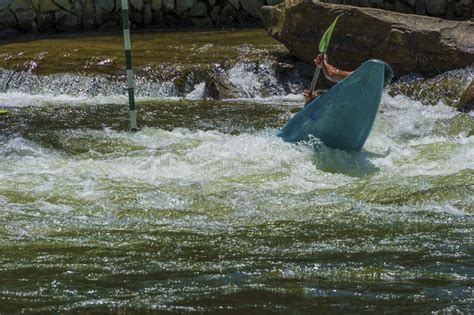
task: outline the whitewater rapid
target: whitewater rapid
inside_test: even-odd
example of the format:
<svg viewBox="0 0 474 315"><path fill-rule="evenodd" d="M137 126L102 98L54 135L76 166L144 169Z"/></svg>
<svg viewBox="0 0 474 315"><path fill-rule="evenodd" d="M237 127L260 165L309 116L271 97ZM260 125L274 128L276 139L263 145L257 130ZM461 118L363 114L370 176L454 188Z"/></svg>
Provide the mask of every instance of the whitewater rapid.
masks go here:
<svg viewBox="0 0 474 315"><path fill-rule="evenodd" d="M66 313L71 312L223 312L245 313L256 308L285 313L312 313L315 304L328 312L360 313L375 310L405 313L430 312L471 312L473 303L474 183L474 115L456 111L440 98L434 106L400 93L385 93L371 134L361 152L348 152L328 148L316 139L297 144L286 143L277 136L279 130L304 104L300 93L307 85L307 79L282 81L275 71L273 61L264 59L258 64L240 61L219 73L234 89L232 97L214 101L207 96L208 81L188 80L183 88L171 81L137 78L139 132L129 133L128 108L122 79L74 74L41 75L7 70L0 71L0 107L10 111L0 118L0 312ZM470 70L460 71L460 77L470 77Z"/></svg>

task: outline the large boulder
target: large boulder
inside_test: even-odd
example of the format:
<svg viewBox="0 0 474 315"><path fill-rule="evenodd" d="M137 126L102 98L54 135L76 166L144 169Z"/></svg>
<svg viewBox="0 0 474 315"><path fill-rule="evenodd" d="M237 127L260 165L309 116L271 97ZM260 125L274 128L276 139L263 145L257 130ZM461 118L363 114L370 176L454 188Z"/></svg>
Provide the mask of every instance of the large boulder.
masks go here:
<svg viewBox="0 0 474 315"><path fill-rule="evenodd" d="M371 58L378 58L386 61L394 67L397 76L413 73L418 73L430 76L449 70L466 67L474 63L474 23L443 20L437 18L398 13L376 9L321 3L316 1L294 0L275 6L266 6L262 8L261 16L264 24L269 34L287 46L291 54L307 63L311 63L318 52L319 42L323 33L331 23L338 15L342 14L334 32L329 51L331 62L344 69L356 69L362 62Z"/></svg>

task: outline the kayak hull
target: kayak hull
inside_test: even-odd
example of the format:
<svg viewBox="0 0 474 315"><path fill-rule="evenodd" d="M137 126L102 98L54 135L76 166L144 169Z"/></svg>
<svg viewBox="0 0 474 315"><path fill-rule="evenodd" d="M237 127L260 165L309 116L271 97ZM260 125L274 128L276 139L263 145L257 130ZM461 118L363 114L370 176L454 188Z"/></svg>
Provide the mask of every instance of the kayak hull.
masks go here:
<svg viewBox="0 0 474 315"><path fill-rule="evenodd" d="M369 60L360 66L356 71L333 87L327 92L317 97L296 114L282 129L279 136L288 142L308 141L312 136L321 140L326 146L347 151L358 151L362 149L370 133L381 102L384 85L384 62L379 60Z"/></svg>

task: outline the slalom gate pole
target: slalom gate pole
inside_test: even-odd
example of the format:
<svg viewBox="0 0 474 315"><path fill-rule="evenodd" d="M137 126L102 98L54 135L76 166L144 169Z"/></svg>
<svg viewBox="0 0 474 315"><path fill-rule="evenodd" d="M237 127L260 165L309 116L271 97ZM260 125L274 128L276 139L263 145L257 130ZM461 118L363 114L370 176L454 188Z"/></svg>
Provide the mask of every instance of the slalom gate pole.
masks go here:
<svg viewBox="0 0 474 315"><path fill-rule="evenodd" d="M129 109L130 115L131 131L136 133L137 129L137 113L135 100L134 79L133 69L132 64L131 41L130 32L129 9L128 0L122 0L122 14L123 24L124 44L126 65L127 81L127 87L129 99Z"/></svg>

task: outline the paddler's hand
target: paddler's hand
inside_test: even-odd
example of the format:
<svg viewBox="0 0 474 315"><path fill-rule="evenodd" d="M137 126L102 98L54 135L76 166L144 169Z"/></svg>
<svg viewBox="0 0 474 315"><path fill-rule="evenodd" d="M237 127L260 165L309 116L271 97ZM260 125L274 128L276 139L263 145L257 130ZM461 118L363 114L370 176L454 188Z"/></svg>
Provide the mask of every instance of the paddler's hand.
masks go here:
<svg viewBox="0 0 474 315"><path fill-rule="evenodd" d="M314 60L315 65L318 67L322 68L322 67L327 65L328 61L328 57L326 53L323 58L323 54L319 54Z"/></svg>
<svg viewBox="0 0 474 315"><path fill-rule="evenodd" d="M306 90L305 90L303 94L304 98L305 98L306 102L308 102L312 100L318 95L317 92L314 92L310 93L310 91Z"/></svg>

